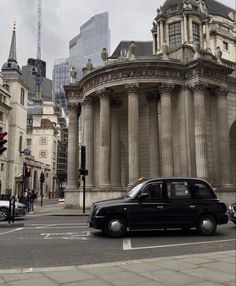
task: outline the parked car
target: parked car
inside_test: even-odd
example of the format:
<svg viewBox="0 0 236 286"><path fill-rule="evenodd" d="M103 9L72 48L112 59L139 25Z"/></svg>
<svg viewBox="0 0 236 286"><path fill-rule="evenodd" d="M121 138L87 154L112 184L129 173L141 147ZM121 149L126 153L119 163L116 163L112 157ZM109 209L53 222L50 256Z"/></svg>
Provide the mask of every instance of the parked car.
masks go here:
<svg viewBox="0 0 236 286"><path fill-rule="evenodd" d="M105 234L111 237L123 237L128 230L132 231L164 229L171 228L181 228L188 229L195 227L201 235L210 235L214 234L218 225L228 223L229 218L227 212L227 206L217 198L216 194L208 182L200 179L192 178L157 178L155 179L145 179L137 182L123 197L106 201L102 201L94 203L90 211L89 220L89 226L93 228L103 230Z"/></svg>
<svg viewBox="0 0 236 286"><path fill-rule="evenodd" d="M0 200L0 221L4 221L8 219L9 209L9 201L7 200ZM25 205L21 203L15 202L15 217L21 217L25 215L26 214L26 210Z"/></svg>
<svg viewBox="0 0 236 286"><path fill-rule="evenodd" d="M231 221L236 225L236 202L232 204L229 206L229 216Z"/></svg>

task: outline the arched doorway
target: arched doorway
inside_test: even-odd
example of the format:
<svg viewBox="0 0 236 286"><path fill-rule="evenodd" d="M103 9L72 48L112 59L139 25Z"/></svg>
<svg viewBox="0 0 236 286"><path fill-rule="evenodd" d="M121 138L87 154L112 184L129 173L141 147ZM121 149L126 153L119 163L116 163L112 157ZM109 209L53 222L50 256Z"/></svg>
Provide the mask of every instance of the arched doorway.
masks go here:
<svg viewBox="0 0 236 286"><path fill-rule="evenodd" d="M230 146L231 164L231 172L232 182L235 186L236 184L236 120L231 127L230 132Z"/></svg>

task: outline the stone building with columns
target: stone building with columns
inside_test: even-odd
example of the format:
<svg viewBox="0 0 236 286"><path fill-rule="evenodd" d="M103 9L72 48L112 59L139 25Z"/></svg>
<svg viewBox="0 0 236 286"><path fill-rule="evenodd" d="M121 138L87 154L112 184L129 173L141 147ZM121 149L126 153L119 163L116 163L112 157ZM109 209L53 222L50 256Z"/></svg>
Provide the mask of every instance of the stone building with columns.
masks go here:
<svg viewBox="0 0 236 286"><path fill-rule="evenodd" d="M92 202L118 196L140 177L179 176L188 176L206 179L217 188L218 195L227 203L234 200L236 191L236 89L235 74L236 40L235 10L213 0L166 0L162 7L157 9L157 14L153 22L152 35L153 35L152 50L150 48L150 42L121 42L111 57L102 54L104 65L95 69L89 63L84 70L84 77L78 82L73 75L72 84L65 86L69 104L68 176L65 202L67 206L82 206L82 191L79 187L79 144L86 145L86 166L88 170L86 181L86 205L90 206ZM81 130L81 143L79 139L79 130Z"/></svg>

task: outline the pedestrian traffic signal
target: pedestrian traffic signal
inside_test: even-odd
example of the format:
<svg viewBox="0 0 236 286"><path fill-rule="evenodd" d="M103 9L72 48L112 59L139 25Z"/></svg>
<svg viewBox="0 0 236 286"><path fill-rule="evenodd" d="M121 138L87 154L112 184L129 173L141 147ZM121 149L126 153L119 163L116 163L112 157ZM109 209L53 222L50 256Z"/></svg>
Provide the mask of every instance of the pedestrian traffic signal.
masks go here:
<svg viewBox="0 0 236 286"><path fill-rule="evenodd" d="M5 151L8 149L3 145L7 143L7 140L3 138L7 135L7 132L1 132L0 135L0 154L1 154Z"/></svg>
<svg viewBox="0 0 236 286"><path fill-rule="evenodd" d="M86 146L82 145L81 146L81 169L84 170L86 169Z"/></svg>
<svg viewBox="0 0 236 286"><path fill-rule="evenodd" d="M25 175L26 177L30 177L31 175L31 168L27 167L26 167L25 171Z"/></svg>

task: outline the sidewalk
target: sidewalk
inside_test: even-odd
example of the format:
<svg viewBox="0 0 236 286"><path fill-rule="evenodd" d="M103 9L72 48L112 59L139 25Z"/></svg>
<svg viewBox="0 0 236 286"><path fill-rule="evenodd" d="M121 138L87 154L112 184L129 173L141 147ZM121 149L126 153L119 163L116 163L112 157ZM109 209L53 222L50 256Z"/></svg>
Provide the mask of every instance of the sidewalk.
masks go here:
<svg viewBox="0 0 236 286"><path fill-rule="evenodd" d="M70 209L64 208L64 205L59 205L58 200L58 198L54 204L48 204L50 205L44 204L41 208L40 202L37 202L34 206L34 214L31 216L42 215L65 216L76 216L83 215L87 216L89 211L90 210L86 210L84 214L82 209ZM28 214L27 216L29 216Z"/></svg>
<svg viewBox="0 0 236 286"><path fill-rule="evenodd" d="M139 260L92 265L77 266L48 268L28 269L0 270L0 285L23 286L39 285L50 286L56 285L77 286L124 286L122 285L137 286L173 286L177 285L186 286L217 286L221 285L228 286L236 286L235 278L236 274L236 251L223 252L192 255Z"/></svg>

